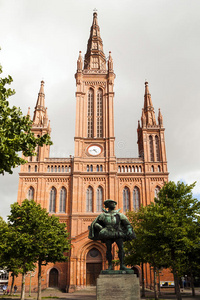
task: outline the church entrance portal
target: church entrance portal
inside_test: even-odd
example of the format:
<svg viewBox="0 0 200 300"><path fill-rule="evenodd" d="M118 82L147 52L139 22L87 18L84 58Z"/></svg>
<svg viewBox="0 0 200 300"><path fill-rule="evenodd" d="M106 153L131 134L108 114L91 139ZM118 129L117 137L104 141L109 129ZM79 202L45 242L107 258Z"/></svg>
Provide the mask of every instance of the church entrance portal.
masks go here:
<svg viewBox="0 0 200 300"><path fill-rule="evenodd" d="M54 287L54 288L58 287L58 270L54 268L52 269L51 270L49 274L49 287Z"/></svg>
<svg viewBox="0 0 200 300"><path fill-rule="evenodd" d="M92 286L96 285L96 280L98 277L102 269L102 258L101 254L96 248L92 248L88 253L87 255L86 262L86 284Z"/></svg>

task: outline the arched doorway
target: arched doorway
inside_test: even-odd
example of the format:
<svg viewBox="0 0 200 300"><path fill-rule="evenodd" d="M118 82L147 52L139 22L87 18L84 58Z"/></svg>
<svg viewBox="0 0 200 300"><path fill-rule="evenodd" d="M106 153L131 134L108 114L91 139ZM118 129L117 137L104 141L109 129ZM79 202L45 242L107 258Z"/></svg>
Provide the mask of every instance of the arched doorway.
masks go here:
<svg viewBox="0 0 200 300"><path fill-rule="evenodd" d="M49 287L52 287L57 288L58 286L58 270L55 268L51 269L51 270L49 274Z"/></svg>
<svg viewBox="0 0 200 300"><path fill-rule="evenodd" d="M102 269L102 256L100 252L96 248L92 248L88 253L86 259L86 285L92 285L92 286L96 285L96 280L100 273Z"/></svg>

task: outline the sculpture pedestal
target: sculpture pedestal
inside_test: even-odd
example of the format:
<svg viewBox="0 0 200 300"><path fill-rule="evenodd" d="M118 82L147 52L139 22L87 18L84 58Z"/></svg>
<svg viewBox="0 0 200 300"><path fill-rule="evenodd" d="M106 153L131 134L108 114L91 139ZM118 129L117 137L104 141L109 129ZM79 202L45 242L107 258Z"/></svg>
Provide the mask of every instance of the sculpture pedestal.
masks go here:
<svg viewBox="0 0 200 300"><path fill-rule="evenodd" d="M124 271L113 271L112 274L108 274L109 272L106 273L106 271L102 271L102 272L97 280L97 300L109 300L113 299L122 300L139 300L140 298L140 292L139 279L135 274L127 273Z"/></svg>

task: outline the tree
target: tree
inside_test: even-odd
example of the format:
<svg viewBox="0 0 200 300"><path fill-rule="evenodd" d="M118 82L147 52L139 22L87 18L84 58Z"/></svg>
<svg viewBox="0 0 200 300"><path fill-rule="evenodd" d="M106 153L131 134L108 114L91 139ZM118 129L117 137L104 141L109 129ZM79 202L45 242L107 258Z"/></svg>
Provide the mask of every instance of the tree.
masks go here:
<svg viewBox="0 0 200 300"><path fill-rule="evenodd" d="M146 246L146 258L149 263L155 267L165 266L171 269L174 277L176 295L178 300L182 299L179 286L179 277L181 276L188 259L188 254L191 253L192 249L199 247L199 235L194 234L194 228L197 228L196 222L200 213L200 202L192 197L192 190L195 185L195 183L188 185L181 182L175 183L170 181L169 183L165 183L154 203L144 208L144 213L143 217L140 221L141 232Z"/></svg>
<svg viewBox="0 0 200 300"><path fill-rule="evenodd" d="M37 145L42 146L44 144L51 145L50 136L46 134L40 137L35 137L31 130L32 121L30 120L29 116L23 116L21 109L14 106L11 108L7 99L11 96L15 94L15 91L10 88L6 88L6 85L10 85L13 80L11 76L9 76L4 78L0 78L0 174L4 174L6 172L13 174L12 169L18 165L25 164L27 161L19 156L19 152L22 151L23 155L26 157L35 155L35 150ZM2 68L0 65L0 75L2 72Z"/></svg>
<svg viewBox="0 0 200 300"><path fill-rule="evenodd" d="M22 286L21 299L24 299L25 275L28 271L32 271L35 267L35 263L38 262L38 299L41 299L41 266L51 262L62 261L66 261L67 257L63 254L70 250L70 244L68 240L68 234L65 228L65 223L60 223L58 218L53 215L49 216L46 209L42 209L40 205L35 203L32 199L31 201L24 199L21 206L17 203L11 204L11 214L8 218L9 220L9 226L12 227L16 234L16 238L13 244L14 247L16 247L15 258L21 258L22 260L21 264L22 282Z"/></svg>

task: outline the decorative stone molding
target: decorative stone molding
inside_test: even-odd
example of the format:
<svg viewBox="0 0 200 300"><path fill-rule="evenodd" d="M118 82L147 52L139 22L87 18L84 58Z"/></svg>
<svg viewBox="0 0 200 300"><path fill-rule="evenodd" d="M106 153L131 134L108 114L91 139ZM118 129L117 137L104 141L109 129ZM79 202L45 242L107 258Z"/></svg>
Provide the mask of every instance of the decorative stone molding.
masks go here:
<svg viewBox="0 0 200 300"><path fill-rule="evenodd" d="M107 74L108 73L107 70L101 70L103 69L99 70L94 70L88 69L84 69L83 72L83 74Z"/></svg>
<svg viewBox="0 0 200 300"><path fill-rule="evenodd" d="M120 182L140 182L143 180L140 178L119 178Z"/></svg>
<svg viewBox="0 0 200 300"><path fill-rule="evenodd" d="M55 178L51 177L53 178L47 178L46 181L49 182L68 182L69 180L69 178Z"/></svg>
<svg viewBox="0 0 200 300"><path fill-rule="evenodd" d="M86 80L85 85L89 85L96 86L94 85L103 86L105 88L106 87L106 83L105 82L97 81L87 81Z"/></svg>
<svg viewBox="0 0 200 300"><path fill-rule="evenodd" d="M26 177L28 178L24 178L22 179L26 182L38 182L38 178Z"/></svg>
<svg viewBox="0 0 200 300"><path fill-rule="evenodd" d="M90 178L92 177L88 177L83 179L85 180L83 181L88 182L88 181L99 182L97 181L105 182L105 178L96 178L94 177Z"/></svg>
<svg viewBox="0 0 200 300"><path fill-rule="evenodd" d="M151 181L159 181L163 182L166 178L151 178Z"/></svg>

